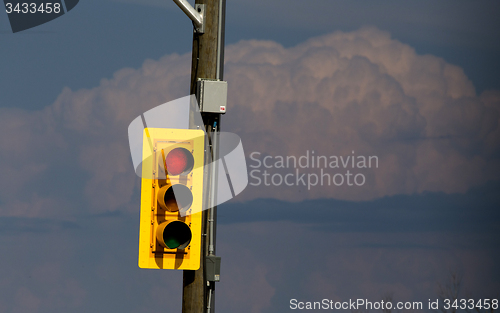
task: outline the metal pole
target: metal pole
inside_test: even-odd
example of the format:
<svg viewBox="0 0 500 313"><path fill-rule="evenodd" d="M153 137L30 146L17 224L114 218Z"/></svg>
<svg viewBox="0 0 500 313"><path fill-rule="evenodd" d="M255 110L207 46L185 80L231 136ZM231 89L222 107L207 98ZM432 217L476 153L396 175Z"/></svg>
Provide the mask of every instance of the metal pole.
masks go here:
<svg viewBox="0 0 500 313"><path fill-rule="evenodd" d="M212 203L210 211L210 230L209 255L215 255L216 245L217 208L216 203L217 205L218 167L218 162L214 162L214 167L212 171L211 201ZM219 4L217 46L217 58L216 79L223 80L224 60L225 30L225 16L226 0L218 0ZM213 160L219 160L219 138L221 124L220 121L220 114L218 114L217 120L218 124L216 124L213 130L212 140ZM212 282L209 287L208 303L207 310L208 313L215 313L215 282Z"/></svg>
<svg viewBox="0 0 500 313"><path fill-rule="evenodd" d="M218 161L219 139L219 130L218 125L214 125L212 129L212 160L214 161L212 164L210 176L210 200L209 221L209 236L208 255L212 256L215 255L215 240L214 236L215 232L215 215L217 200L217 188Z"/></svg>

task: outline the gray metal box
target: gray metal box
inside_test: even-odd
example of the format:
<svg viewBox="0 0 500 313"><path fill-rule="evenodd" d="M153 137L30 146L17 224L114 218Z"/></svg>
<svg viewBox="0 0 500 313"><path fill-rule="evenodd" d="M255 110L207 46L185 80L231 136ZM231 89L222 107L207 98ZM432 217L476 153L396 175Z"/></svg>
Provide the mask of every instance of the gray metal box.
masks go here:
<svg viewBox="0 0 500 313"><path fill-rule="evenodd" d="M213 256L206 256L206 273L207 281L219 282L220 280L220 269L221 257Z"/></svg>
<svg viewBox="0 0 500 313"><path fill-rule="evenodd" d="M216 113L222 114L226 113L227 95L227 82L223 81L203 79L199 79L197 82L198 98L199 103L201 112Z"/></svg>

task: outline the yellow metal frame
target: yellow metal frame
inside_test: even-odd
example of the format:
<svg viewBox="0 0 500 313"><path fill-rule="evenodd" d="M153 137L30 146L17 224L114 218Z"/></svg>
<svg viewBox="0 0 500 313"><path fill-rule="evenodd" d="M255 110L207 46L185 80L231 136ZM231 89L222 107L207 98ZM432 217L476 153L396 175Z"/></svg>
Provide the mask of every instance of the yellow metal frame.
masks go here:
<svg viewBox="0 0 500 313"><path fill-rule="evenodd" d="M143 138L143 150L140 223L139 246L139 258L138 263L140 268L191 270L197 270L200 266L203 193L204 143L205 134L203 130L152 128L145 128ZM182 183L192 190L193 202L185 217L178 212L169 212L160 208L157 199L158 190L164 185ZM191 228L192 236L189 246L184 249L168 249L159 244L156 237L156 229L160 223L166 220L179 220L184 222ZM180 147L185 148L193 154L194 162L193 170L186 175L179 175L175 176L169 175L165 178L159 176L159 164L171 150Z"/></svg>

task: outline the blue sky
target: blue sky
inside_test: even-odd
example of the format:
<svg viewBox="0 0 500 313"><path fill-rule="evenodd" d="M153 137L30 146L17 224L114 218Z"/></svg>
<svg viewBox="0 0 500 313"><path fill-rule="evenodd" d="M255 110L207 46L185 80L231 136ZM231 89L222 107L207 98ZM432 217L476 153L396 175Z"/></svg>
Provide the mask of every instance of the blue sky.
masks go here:
<svg viewBox="0 0 500 313"><path fill-rule="evenodd" d="M437 297L437 283L446 283L453 270L463 276L462 296L500 297L499 247L500 101L499 59L500 5L494 1L310 1L298 0L254 1L234 0L227 3L225 78L229 85L228 113L223 117L222 127L241 136L249 166L256 163L248 155L257 151L262 161L266 156L302 156L308 153L327 156L376 155L380 161L378 168L348 168L367 179L362 186L250 185L240 196L219 208L218 254L222 256L222 275L216 291L218 312L288 312L290 298L311 301L365 298L376 301L391 293L396 301L424 301ZM190 69L191 23L171 1L149 0L81 1L71 12L49 23L12 35L6 14L0 14L0 243L4 250L0 257L0 312L123 312L180 311L182 272L143 270L137 267L140 179L134 175L127 139L127 125L139 114L158 105L187 95ZM257 168L277 177L299 173L321 175L320 168L273 168ZM345 174L346 168L323 168L329 175Z"/></svg>

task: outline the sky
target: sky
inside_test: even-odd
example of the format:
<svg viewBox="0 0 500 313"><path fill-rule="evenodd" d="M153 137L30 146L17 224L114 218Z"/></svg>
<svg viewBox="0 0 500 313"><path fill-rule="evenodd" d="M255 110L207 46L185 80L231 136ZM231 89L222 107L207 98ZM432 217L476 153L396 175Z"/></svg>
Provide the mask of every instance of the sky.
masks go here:
<svg viewBox="0 0 500 313"><path fill-rule="evenodd" d="M500 174L500 19L500 4L495 1L381 1L227 0L225 67L224 79L228 81L228 108L220 127L242 137L250 183L238 197L218 207L217 252L222 258L221 280L216 287L217 312L290 312L290 299L305 301L364 299L427 302L438 298L439 287L449 284L452 272L462 276L461 298L500 298L499 199ZM182 288L182 271L140 269L137 265L140 198L140 178L135 176L128 145L127 125L140 114L159 105L188 95L191 56L192 24L172 2L156 0L86 0L58 19L13 35L6 14L0 14L0 242L1 312L180 312Z"/></svg>

